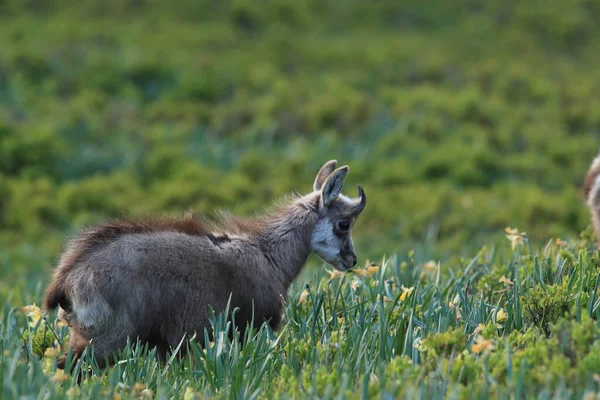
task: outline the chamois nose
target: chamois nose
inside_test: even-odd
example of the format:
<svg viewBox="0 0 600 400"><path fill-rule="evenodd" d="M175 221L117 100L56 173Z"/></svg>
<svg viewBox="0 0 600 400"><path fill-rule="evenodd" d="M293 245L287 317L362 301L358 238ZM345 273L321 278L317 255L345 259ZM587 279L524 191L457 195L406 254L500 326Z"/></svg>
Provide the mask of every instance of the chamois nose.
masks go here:
<svg viewBox="0 0 600 400"><path fill-rule="evenodd" d="M355 255L351 255L350 259L351 261L351 266L354 267L357 263L357 256Z"/></svg>

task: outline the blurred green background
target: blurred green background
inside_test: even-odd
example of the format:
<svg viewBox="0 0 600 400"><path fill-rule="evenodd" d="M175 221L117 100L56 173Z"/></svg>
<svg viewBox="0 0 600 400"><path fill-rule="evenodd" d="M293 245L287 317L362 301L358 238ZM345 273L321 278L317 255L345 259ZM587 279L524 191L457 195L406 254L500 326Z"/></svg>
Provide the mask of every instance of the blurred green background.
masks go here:
<svg viewBox="0 0 600 400"><path fill-rule="evenodd" d="M370 199L354 233L361 261L416 248L434 258L460 254L504 240L503 229L510 225L528 233L534 243L576 236L590 224L580 191L586 169L600 147L600 0L497 1L441 0L376 1L338 0L299 1L127 0L0 0L0 291L45 284L66 237L82 227L112 217L168 213L179 215L191 208L202 213L225 207L240 215L252 214L291 190L307 193L320 166L332 157L351 167L345 192L354 196L359 181Z"/></svg>

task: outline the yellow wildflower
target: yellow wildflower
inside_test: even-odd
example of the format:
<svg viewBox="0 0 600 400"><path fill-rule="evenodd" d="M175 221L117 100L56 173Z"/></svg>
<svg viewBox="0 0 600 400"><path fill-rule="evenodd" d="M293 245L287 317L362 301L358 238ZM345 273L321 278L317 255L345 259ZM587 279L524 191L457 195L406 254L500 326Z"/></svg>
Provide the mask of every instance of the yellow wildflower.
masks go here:
<svg viewBox="0 0 600 400"><path fill-rule="evenodd" d="M45 350L44 355L46 357L53 358L58 356L58 352L56 348L50 347Z"/></svg>
<svg viewBox="0 0 600 400"><path fill-rule="evenodd" d="M26 306L20 308L20 311L25 312L26 316L30 318L29 324L32 328L33 327L37 326L38 322L42 318L43 314L42 310L37 306L35 304Z"/></svg>
<svg viewBox="0 0 600 400"><path fill-rule="evenodd" d="M515 228L506 227L505 232L507 233L506 238L511 242L511 246L513 250L515 249L517 245L521 245L524 243L523 239L526 235L526 231L521 233Z"/></svg>
<svg viewBox="0 0 600 400"><path fill-rule="evenodd" d="M400 300L403 301L405 301L408 296L414 291L414 287L406 288L403 285L402 287L402 291L403 291L400 296Z"/></svg>
<svg viewBox="0 0 600 400"><path fill-rule="evenodd" d="M366 268L365 272L368 278L374 275L379 271L381 267L376 265L373 265Z"/></svg>
<svg viewBox="0 0 600 400"><path fill-rule="evenodd" d="M567 246L567 242L564 241L559 238L557 240L556 238L556 243L558 246L563 247Z"/></svg>
<svg viewBox="0 0 600 400"><path fill-rule="evenodd" d="M340 279L343 278L345 273L341 271L337 270L333 269L335 270L325 270L330 274L330 278L328 279L332 280L338 278Z"/></svg>
<svg viewBox="0 0 600 400"><path fill-rule="evenodd" d="M506 320L508 315L507 314L503 309L500 309L496 314L496 322L498 323L502 323Z"/></svg>
<svg viewBox="0 0 600 400"><path fill-rule="evenodd" d="M304 289L301 293L301 294L299 298L298 304L301 304L305 302L309 294L308 290Z"/></svg>
<svg viewBox="0 0 600 400"><path fill-rule="evenodd" d="M367 271L363 269L352 269L350 271L359 277L362 278L368 277Z"/></svg>
<svg viewBox="0 0 600 400"><path fill-rule="evenodd" d="M499 280L499 282L501 282L507 285L513 285L513 282L507 278L503 275Z"/></svg>
<svg viewBox="0 0 600 400"><path fill-rule="evenodd" d="M515 228L506 227L505 230L506 233L510 235L519 235L519 233L517 229Z"/></svg>
<svg viewBox="0 0 600 400"><path fill-rule="evenodd" d="M69 375L66 374L63 369L58 369L54 375L51 377L52 381L59 383L65 381L69 379Z"/></svg>
<svg viewBox="0 0 600 400"><path fill-rule="evenodd" d="M483 337L479 336L475 339L475 344L474 342L471 346L471 350L473 353L478 354L486 350L492 350L494 347L494 343L490 340L484 339Z"/></svg>
<svg viewBox="0 0 600 400"><path fill-rule="evenodd" d="M522 236L518 235L506 235L507 239L511 242L511 248L514 250L518 245L522 245L524 243L523 240Z"/></svg>
<svg viewBox="0 0 600 400"><path fill-rule="evenodd" d="M480 333L484 330L485 326L484 325L480 323L480 325L479 323L473 332L473 335L476 335Z"/></svg>
<svg viewBox="0 0 600 400"><path fill-rule="evenodd" d="M432 260L428 261L428 262L421 265L421 268L425 270L426 271L430 271L428 272L434 271L439 267L439 263L436 262Z"/></svg>
<svg viewBox="0 0 600 400"><path fill-rule="evenodd" d="M142 390L146 389L146 385L142 383L138 382L136 382L133 387L133 390L136 391L144 391Z"/></svg>

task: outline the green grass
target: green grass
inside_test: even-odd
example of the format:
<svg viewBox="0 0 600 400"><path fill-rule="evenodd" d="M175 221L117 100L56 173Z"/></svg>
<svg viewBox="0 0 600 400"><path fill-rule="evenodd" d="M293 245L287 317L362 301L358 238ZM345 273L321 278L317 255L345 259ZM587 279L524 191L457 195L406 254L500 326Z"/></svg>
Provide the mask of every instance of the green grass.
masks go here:
<svg viewBox="0 0 600 400"><path fill-rule="evenodd" d="M483 249L473 257L451 265L421 262L412 254L390 258L381 267L332 276L320 270L303 275L307 286L296 284L286 305L283 327L274 333L265 325L257 332L247 331L247 337L228 339L229 324L222 314L212 319L215 341L205 349L193 342L186 344L189 354L182 358L174 356L162 364L146 347L133 344L119 354L117 366L99 371L89 355L74 368L87 377L79 387L71 377L56 375L53 355L41 356L43 335L62 343L67 329L56 327L52 314L36 327L28 327L23 314L6 303L1 335L0 370L4 378L1 389L4 398L27 396L35 398L90 398L155 396L159 398L177 398L183 396L230 398L452 398L575 398L598 391L600 367L600 332L595 321L600 315L599 259L590 242L585 240L566 244L551 243L535 251L526 238L513 252L508 242L498 250ZM22 340L23 332L28 332L28 339Z"/></svg>

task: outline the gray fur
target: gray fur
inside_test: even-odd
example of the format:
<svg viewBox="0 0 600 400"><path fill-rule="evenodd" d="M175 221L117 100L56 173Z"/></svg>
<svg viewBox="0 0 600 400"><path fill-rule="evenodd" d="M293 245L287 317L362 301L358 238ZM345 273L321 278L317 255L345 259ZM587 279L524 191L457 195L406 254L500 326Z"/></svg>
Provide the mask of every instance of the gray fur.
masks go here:
<svg viewBox="0 0 600 400"><path fill-rule="evenodd" d="M350 230L365 204L366 198L359 187L361 198L354 200L339 195L349 167L342 167L334 171L336 161L329 161L320 171L314 186L322 189L293 199L276 211L256 219L240 219L230 216L223 217L220 224L210 224L191 217L182 220L150 221L118 221L92 228L81 233L71 241L62 257L46 295L45 308L49 310L60 306L59 316L69 324L73 351L77 357L89 343L93 348L98 362L104 366L104 358L123 347L128 339L140 340L158 348L161 354L177 346L180 341L197 333L202 337L205 328L209 329L209 306L217 312L223 312L231 294L231 308L239 307L240 311L236 316L237 327L241 330L254 318L256 328L266 321L276 330L281 320L282 300L312 251L336 268L344 270L357 264ZM344 232L337 230L340 221L350 222L350 229Z"/></svg>

